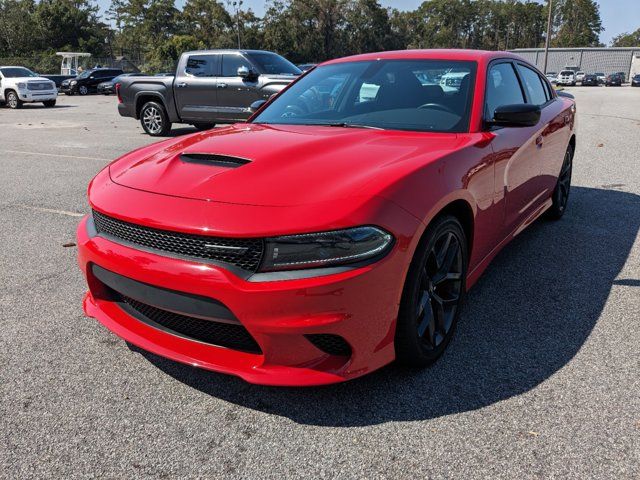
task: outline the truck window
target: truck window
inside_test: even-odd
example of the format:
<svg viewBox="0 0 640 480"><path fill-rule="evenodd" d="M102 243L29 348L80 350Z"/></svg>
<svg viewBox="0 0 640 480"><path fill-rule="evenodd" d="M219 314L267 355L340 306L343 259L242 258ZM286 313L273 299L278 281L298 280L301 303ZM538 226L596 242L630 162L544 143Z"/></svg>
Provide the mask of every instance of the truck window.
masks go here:
<svg viewBox="0 0 640 480"><path fill-rule="evenodd" d="M241 66L245 66L248 70L255 70L255 69L250 62L240 55L234 54L224 54L222 57L222 77L238 77L237 71Z"/></svg>
<svg viewBox="0 0 640 480"><path fill-rule="evenodd" d="M185 74L197 77L214 77L214 71L215 59L210 55L193 55L188 58L185 70Z"/></svg>

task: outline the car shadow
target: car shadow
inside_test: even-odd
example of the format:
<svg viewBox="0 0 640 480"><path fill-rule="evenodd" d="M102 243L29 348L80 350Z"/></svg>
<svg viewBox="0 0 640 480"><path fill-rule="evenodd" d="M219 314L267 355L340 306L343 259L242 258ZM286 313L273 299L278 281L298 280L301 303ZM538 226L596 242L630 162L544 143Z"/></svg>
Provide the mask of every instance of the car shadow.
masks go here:
<svg viewBox="0 0 640 480"><path fill-rule="evenodd" d="M422 420L481 408L531 390L566 365L580 349L599 319L613 284L640 287L639 279L616 279L627 259L640 226L640 196L616 190L573 187L569 208L561 222L540 220L520 235L501 252L470 293L455 338L441 359L428 370L412 371L392 365L370 375L347 383L317 388L275 388L250 385L237 378L200 370L165 359L131 346L164 372L189 386L214 397L259 411L286 417L298 423L327 426L362 426L392 421Z"/></svg>

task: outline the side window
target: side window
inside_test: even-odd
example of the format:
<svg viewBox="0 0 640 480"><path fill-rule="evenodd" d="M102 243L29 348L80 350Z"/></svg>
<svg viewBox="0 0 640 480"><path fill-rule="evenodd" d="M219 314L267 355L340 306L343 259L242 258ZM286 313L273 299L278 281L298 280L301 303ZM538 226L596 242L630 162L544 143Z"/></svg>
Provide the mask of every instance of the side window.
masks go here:
<svg viewBox="0 0 640 480"><path fill-rule="evenodd" d="M209 55L193 55L188 58L185 70L186 74L196 77L210 77L214 76L214 70L215 60L213 56Z"/></svg>
<svg viewBox="0 0 640 480"><path fill-rule="evenodd" d="M520 104L525 102L520 84L511 63L499 63L491 67L487 79L485 102L485 118L492 119L496 108L503 105L514 104Z"/></svg>
<svg viewBox="0 0 640 480"><path fill-rule="evenodd" d="M256 70L255 69L250 62L240 55L228 54L224 54L222 60L222 77L236 77L238 76L237 72L239 67L244 66L248 69L252 70Z"/></svg>
<svg viewBox="0 0 640 480"><path fill-rule="evenodd" d="M539 106L545 104L548 100L543 84L537 72L525 66L518 64L518 71L519 71L529 98L530 103Z"/></svg>

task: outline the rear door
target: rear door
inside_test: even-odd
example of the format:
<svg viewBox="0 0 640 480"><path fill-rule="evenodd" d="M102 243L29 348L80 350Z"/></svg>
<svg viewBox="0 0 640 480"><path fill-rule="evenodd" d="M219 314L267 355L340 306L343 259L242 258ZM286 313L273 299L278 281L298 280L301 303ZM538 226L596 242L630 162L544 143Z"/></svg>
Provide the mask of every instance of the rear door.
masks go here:
<svg viewBox="0 0 640 480"><path fill-rule="evenodd" d="M248 107L255 101L263 98L258 93L259 78L257 74L257 67L247 58L239 53L226 53L221 55L222 59L221 70L217 85L218 103L218 109L220 117L233 121L242 121L248 118L250 114ZM239 76L237 72L240 67L244 67L256 73L256 75L247 78Z"/></svg>
<svg viewBox="0 0 640 480"><path fill-rule="evenodd" d="M502 191L496 192L498 197L504 200L504 209L503 236L508 235L526 219L535 209L542 197L542 189L540 183L541 168L539 150L542 144L542 131L544 127L541 123L532 127L499 127L492 130L495 135L492 145L494 149L496 161L495 163L496 187ZM516 70L516 65L510 60L498 60L489 65L485 98L485 119L492 120L495 109L502 105L527 103L524 87Z"/></svg>
<svg viewBox="0 0 640 480"><path fill-rule="evenodd" d="M181 119L187 122L212 122L218 120L217 109L216 75L219 67L219 54L195 54L189 56L178 68L174 82L174 96L177 110Z"/></svg>

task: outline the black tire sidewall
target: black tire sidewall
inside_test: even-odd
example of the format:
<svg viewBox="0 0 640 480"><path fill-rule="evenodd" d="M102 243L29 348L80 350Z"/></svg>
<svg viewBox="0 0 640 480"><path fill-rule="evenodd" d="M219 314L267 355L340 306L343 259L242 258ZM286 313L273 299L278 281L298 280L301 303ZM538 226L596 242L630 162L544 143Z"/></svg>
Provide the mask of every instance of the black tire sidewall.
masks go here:
<svg viewBox="0 0 640 480"><path fill-rule="evenodd" d="M552 194L552 203L551 207L547 211L546 217L553 220L559 220L563 216L567 209L569 194L566 202L562 208L558 198L559 191L559 187L560 175L559 173L558 178L556 185ZM570 144L567 148L567 152L568 152L570 156L570 160L572 164L570 169L573 169L573 165L574 149ZM561 173L564 166L565 157L563 157L563 160L560 173Z"/></svg>
<svg viewBox="0 0 640 480"><path fill-rule="evenodd" d="M395 341L396 358L399 363L412 367L425 367L436 361L442 354L454 335L466 293L466 280L468 264L468 245L464 230L455 216L445 215L436 219L430 224L417 247L406 278L396 326ZM419 274L427 258L429 252L438 238L446 232L452 232L457 236L461 246L463 261L463 269L460 301L449 332L441 344L433 350L426 349L417 334L417 327L414 315L416 308L415 303L419 286Z"/></svg>

